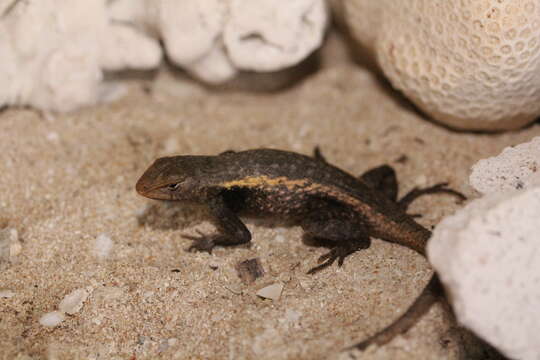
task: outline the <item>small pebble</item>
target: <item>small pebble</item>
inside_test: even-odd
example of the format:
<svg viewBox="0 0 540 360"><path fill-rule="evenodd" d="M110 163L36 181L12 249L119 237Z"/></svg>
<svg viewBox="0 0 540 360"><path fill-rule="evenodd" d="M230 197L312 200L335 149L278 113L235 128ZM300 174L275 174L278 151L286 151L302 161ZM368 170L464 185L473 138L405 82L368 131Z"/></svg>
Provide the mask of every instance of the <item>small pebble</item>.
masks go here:
<svg viewBox="0 0 540 360"><path fill-rule="evenodd" d="M111 251L113 246L113 242L112 240L108 235L104 234L100 234L96 239L94 243L94 253L98 258L103 259L107 258L109 255Z"/></svg>
<svg viewBox="0 0 540 360"><path fill-rule="evenodd" d="M12 258L17 256L20 254L22 250L22 246L20 242L15 242L10 245L10 250L9 248L10 256Z"/></svg>
<svg viewBox="0 0 540 360"><path fill-rule="evenodd" d="M239 277L243 282L245 284L250 284L254 282L258 278L264 276L265 271L262 266L260 259L256 258L245 260L236 264L235 268Z"/></svg>
<svg viewBox="0 0 540 360"><path fill-rule="evenodd" d="M257 296L275 301L279 300L280 297L283 289L283 284L279 283L275 283L275 284L270 285L263 288L259 290L256 294Z"/></svg>
<svg viewBox="0 0 540 360"><path fill-rule="evenodd" d="M0 261L8 261L19 255L22 250L22 246L19 239L18 231L14 228L8 228L4 229L0 229Z"/></svg>
<svg viewBox="0 0 540 360"><path fill-rule="evenodd" d="M76 313L81 309L90 292L85 289L78 289L71 292L70 294L66 295L59 305L59 310L68 314L72 315Z"/></svg>
<svg viewBox="0 0 540 360"><path fill-rule="evenodd" d="M44 326L49 327L54 327L58 325L63 321L65 320L65 315L60 311L54 311L45 314L39 319L39 323Z"/></svg>
<svg viewBox="0 0 540 360"><path fill-rule="evenodd" d="M14 296L16 294L13 291L5 289L1 289L0 292L0 298L10 298Z"/></svg>

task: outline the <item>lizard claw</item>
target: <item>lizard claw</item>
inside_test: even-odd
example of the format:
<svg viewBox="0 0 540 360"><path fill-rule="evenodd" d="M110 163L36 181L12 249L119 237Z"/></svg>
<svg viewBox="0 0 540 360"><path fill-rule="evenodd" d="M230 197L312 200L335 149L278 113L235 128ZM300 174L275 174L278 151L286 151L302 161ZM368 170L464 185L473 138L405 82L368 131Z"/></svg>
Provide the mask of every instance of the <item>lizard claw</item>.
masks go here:
<svg viewBox="0 0 540 360"><path fill-rule="evenodd" d="M199 230L196 230L199 236L195 236L186 234L183 234L182 237L193 241L192 245L188 247L187 252L193 252L198 251L212 253L212 249L214 248L215 244L215 235L206 235Z"/></svg>
<svg viewBox="0 0 540 360"><path fill-rule="evenodd" d="M314 267L308 271L308 274L313 274L333 264L337 260L340 267L342 266L345 258L349 253L342 247L336 246L327 253L319 257L318 261L319 265Z"/></svg>
<svg viewBox="0 0 540 360"><path fill-rule="evenodd" d="M313 274L333 264L338 259L338 266L341 267L344 263L345 258L356 251L362 249L367 249L370 245L369 238L368 241L358 242L341 243L333 248L327 253L319 257L318 261L319 265L309 270L307 274Z"/></svg>

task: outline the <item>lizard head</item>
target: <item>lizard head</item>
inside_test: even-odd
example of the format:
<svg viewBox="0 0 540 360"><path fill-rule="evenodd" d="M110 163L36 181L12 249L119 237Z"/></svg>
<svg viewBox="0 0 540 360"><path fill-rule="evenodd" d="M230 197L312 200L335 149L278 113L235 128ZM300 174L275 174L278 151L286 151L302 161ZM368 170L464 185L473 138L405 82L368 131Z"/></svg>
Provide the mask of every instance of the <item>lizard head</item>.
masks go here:
<svg viewBox="0 0 540 360"><path fill-rule="evenodd" d="M175 156L173 157L165 157L157 159L144 173L139 179L136 184L136 191L141 195L152 199L165 200L190 200L195 201L199 200L202 196L201 192L202 188L200 183L204 178L203 173L205 168L208 168L208 157L202 156Z"/></svg>

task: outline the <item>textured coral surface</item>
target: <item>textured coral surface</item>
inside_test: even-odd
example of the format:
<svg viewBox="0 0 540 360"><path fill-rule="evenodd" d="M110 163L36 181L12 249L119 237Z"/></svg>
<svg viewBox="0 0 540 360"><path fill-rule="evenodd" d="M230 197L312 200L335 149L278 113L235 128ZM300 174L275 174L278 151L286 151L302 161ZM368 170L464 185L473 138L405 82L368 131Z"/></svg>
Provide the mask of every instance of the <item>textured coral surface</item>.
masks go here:
<svg viewBox="0 0 540 360"><path fill-rule="evenodd" d="M457 128L494 130L516 128L528 123L540 114L540 2L535 0L471 0L449 1L416 0L404 1L384 0L375 2L370 0L348 0L342 2L345 17L355 39L368 48L389 80L428 115L441 122Z"/></svg>

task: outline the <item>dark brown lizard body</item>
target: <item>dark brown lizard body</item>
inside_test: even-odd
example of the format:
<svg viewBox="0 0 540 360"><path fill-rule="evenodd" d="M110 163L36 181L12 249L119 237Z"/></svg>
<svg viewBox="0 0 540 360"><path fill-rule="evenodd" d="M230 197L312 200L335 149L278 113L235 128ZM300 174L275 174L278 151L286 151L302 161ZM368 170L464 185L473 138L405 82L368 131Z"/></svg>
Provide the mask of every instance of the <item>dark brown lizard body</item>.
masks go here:
<svg viewBox="0 0 540 360"><path fill-rule="evenodd" d="M153 199L194 201L208 205L218 227L219 233L196 238L190 249L210 251L216 245L230 245L246 243L251 240L251 234L238 216L244 214L249 215L279 217L291 220L300 225L306 234L312 237L331 241L336 246L319 259L320 265L309 271L313 273L331 264L337 259L340 266L348 254L370 246L370 236L406 246L424 255L427 241L431 235L430 231L420 225L405 211L408 204L417 197L427 193L444 192L464 197L441 184L422 190L414 190L397 202L397 184L393 170L386 165L369 171L359 179L327 163L317 151L314 158L291 152L268 149L259 149L239 152L226 152L217 156L183 156L160 158L144 173L137 183L136 189L139 194ZM372 342L383 344L400 332L406 331L412 324L406 313L396 324L357 346L362 347ZM420 316L429 306L425 294L421 304L410 310ZM422 294L431 293L437 282L435 278Z"/></svg>

